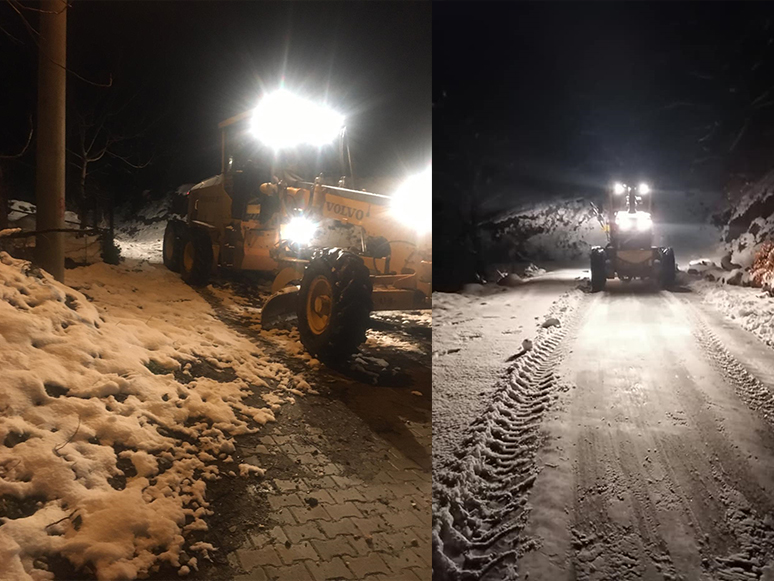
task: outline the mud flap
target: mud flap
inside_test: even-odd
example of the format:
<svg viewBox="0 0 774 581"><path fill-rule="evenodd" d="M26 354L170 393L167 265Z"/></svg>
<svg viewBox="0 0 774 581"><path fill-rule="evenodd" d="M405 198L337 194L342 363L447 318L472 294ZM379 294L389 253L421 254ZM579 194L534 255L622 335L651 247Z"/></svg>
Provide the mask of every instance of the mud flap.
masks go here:
<svg viewBox="0 0 774 581"><path fill-rule="evenodd" d="M283 321L297 317L297 303L300 286L290 286L282 289L275 293L267 300L262 309L261 314L261 326L266 329Z"/></svg>

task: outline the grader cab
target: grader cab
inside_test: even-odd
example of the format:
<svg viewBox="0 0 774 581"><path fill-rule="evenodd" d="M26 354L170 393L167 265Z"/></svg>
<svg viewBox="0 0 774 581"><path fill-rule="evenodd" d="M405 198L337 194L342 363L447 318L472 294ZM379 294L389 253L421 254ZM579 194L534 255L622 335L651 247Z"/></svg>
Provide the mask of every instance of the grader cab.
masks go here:
<svg viewBox="0 0 774 581"><path fill-rule="evenodd" d="M284 319L297 318L302 343L309 352L325 361L347 358L364 341L371 311L428 309L431 305L431 170L410 179L391 196L356 190L352 186L352 166L343 118L326 108L281 91L265 97L256 109L221 122L222 173L198 184L189 191L186 220L169 220L163 242L164 264L192 285L205 285L217 271L266 271L275 273L271 296L262 308L262 326L268 326Z"/></svg>

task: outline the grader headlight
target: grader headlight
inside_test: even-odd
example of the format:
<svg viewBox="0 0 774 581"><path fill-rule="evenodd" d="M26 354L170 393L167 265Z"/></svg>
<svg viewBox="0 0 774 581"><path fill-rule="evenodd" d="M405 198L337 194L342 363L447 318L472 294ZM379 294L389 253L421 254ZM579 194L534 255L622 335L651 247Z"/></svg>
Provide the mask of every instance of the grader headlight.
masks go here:
<svg viewBox="0 0 774 581"><path fill-rule="evenodd" d="M251 125L252 134L263 143L276 150L295 147L304 144L320 147L334 141L340 133L344 125L344 116L325 106L300 97L283 89L265 96L254 110Z"/></svg>
<svg viewBox="0 0 774 581"><path fill-rule="evenodd" d="M318 224L308 218L301 216L292 217L288 223L281 226L281 239L304 247L310 243L317 229Z"/></svg>
<svg viewBox="0 0 774 581"><path fill-rule="evenodd" d="M391 197L391 213L400 222L413 229L420 235L432 232L432 171L430 165L425 171L406 180Z"/></svg>
<svg viewBox="0 0 774 581"><path fill-rule="evenodd" d="M652 227L652 219L649 213L643 212L637 212L636 223L638 231L646 231Z"/></svg>
<svg viewBox="0 0 774 581"><path fill-rule="evenodd" d="M616 213L615 222L621 232L626 232L631 230L635 230L642 232L649 230L652 226L652 219L649 213L640 211L633 213L623 211Z"/></svg>

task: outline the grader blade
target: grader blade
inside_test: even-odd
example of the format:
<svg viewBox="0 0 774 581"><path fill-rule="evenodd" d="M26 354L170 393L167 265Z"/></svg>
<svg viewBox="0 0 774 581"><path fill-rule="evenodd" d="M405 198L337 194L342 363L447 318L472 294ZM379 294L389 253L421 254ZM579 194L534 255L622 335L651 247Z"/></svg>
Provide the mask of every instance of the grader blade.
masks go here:
<svg viewBox="0 0 774 581"><path fill-rule="evenodd" d="M270 296L264 305L261 312L261 324L263 328L267 328L289 319L295 318L297 313L296 308L300 286L291 286L282 289Z"/></svg>

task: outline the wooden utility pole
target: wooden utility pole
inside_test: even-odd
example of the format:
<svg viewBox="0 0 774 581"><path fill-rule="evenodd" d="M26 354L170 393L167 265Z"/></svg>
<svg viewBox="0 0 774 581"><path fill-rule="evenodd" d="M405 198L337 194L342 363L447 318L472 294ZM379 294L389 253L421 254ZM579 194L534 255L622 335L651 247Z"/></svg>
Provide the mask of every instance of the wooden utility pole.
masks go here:
<svg viewBox="0 0 774 581"><path fill-rule="evenodd" d="M42 0L40 16L38 95L36 182L36 230L64 229L65 197L65 147L66 77L66 16L67 5L65 0ZM35 257L38 264L60 282L64 282L64 235L61 231L37 235Z"/></svg>

